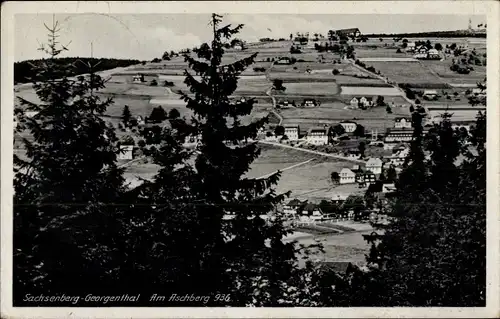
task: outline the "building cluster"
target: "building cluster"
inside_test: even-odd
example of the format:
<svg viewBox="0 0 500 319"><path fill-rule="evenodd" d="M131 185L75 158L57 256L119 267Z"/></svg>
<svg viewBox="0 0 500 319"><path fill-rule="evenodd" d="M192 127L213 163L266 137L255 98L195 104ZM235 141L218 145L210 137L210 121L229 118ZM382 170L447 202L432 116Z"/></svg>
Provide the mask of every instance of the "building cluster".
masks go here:
<svg viewBox="0 0 500 319"><path fill-rule="evenodd" d="M406 52L409 52L414 53L413 57L417 59L436 59L438 60L442 58L442 57L438 50L433 48L428 48L427 46L423 45L416 46L415 42L407 42Z"/></svg>

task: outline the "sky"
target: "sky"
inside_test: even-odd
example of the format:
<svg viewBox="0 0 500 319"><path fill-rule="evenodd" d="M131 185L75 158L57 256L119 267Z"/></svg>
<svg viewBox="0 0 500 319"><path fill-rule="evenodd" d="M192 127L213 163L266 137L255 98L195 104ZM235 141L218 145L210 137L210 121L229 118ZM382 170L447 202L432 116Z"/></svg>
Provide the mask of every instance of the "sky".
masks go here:
<svg viewBox="0 0 500 319"><path fill-rule="evenodd" d="M89 13L87 14L56 14L55 19L60 22L61 29L59 40L64 45L71 43L63 56L75 56L90 57L92 41L94 57L113 58L126 58L144 60L149 60L162 55L164 51L177 50L194 47L210 40L209 14L109 14ZM223 23L237 24L241 23L245 25L238 37L249 42L256 41L261 37L287 38L290 33L305 32L326 34L327 30L356 27L363 33L396 33L451 30L467 29L470 17L473 27L486 22L486 17L479 15L443 15L397 14L386 15L374 14L365 15L341 14L309 14L305 15L291 14L226 14ZM41 43L47 43L47 32L43 23L51 26L53 14L16 14L14 21L15 61L43 58L44 54L37 50Z"/></svg>

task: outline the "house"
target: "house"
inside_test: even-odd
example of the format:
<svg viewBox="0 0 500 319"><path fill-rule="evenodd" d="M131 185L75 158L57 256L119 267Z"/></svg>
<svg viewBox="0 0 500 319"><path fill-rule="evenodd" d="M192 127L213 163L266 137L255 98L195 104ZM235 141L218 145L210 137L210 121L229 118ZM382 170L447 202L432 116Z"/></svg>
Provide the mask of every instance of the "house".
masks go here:
<svg viewBox="0 0 500 319"><path fill-rule="evenodd" d="M387 129L387 131L385 135L384 142L387 143L409 142L413 140L413 128L406 128L404 129Z"/></svg>
<svg viewBox="0 0 500 319"><path fill-rule="evenodd" d="M418 54L428 54L429 49L425 46L423 45L421 45L415 48L415 52Z"/></svg>
<svg viewBox="0 0 500 319"><path fill-rule="evenodd" d="M348 197L348 195L342 194L333 194L331 200L333 204L337 204L338 205L343 203Z"/></svg>
<svg viewBox="0 0 500 319"><path fill-rule="evenodd" d="M340 174L340 184L351 184L355 183L356 175L351 169L347 168L344 168L340 171L339 176Z"/></svg>
<svg viewBox="0 0 500 319"><path fill-rule="evenodd" d="M122 145L121 144L120 149L118 156L118 159L121 160L132 160L133 158L133 150L134 146L132 145Z"/></svg>
<svg viewBox="0 0 500 319"><path fill-rule="evenodd" d="M141 116L136 116L137 124L140 125L144 125L145 123L145 121L143 117Z"/></svg>
<svg viewBox="0 0 500 319"><path fill-rule="evenodd" d="M144 75L136 75L134 76L133 77L133 82L136 83L140 83L145 82Z"/></svg>
<svg viewBox="0 0 500 319"><path fill-rule="evenodd" d="M321 209L318 205L311 203L309 203L305 205L302 212L302 215L306 215L313 219L321 219L323 215L323 213Z"/></svg>
<svg viewBox="0 0 500 319"><path fill-rule="evenodd" d="M284 129L284 133L288 138L290 140L298 140L299 138L299 132L300 130L299 125L291 125L289 126L285 126Z"/></svg>
<svg viewBox="0 0 500 319"><path fill-rule="evenodd" d="M374 102L373 97L366 97L366 104L365 102L364 106L373 106L374 104Z"/></svg>
<svg viewBox="0 0 500 319"><path fill-rule="evenodd" d="M306 107L313 107L320 106L320 102L314 99L306 99L302 102L301 106Z"/></svg>
<svg viewBox="0 0 500 319"><path fill-rule="evenodd" d="M435 90L424 90L423 97L424 98L432 99L438 96L438 92Z"/></svg>
<svg viewBox="0 0 500 319"><path fill-rule="evenodd" d="M192 146L197 144L201 141L202 137L201 133L196 135L190 135L186 136L184 144L184 146Z"/></svg>
<svg viewBox="0 0 500 319"><path fill-rule="evenodd" d="M416 46L415 42L408 42L407 44L406 51L410 52L414 52L416 48Z"/></svg>
<svg viewBox="0 0 500 319"><path fill-rule="evenodd" d="M278 106L281 108L287 108L293 105L287 100L282 100L278 102L277 105Z"/></svg>
<svg viewBox="0 0 500 319"><path fill-rule="evenodd" d="M409 153L409 148L405 148L401 149L395 150L395 152L389 156L384 157L384 159L388 161L387 162L388 166L393 166L397 167L403 165Z"/></svg>
<svg viewBox="0 0 500 319"><path fill-rule="evenodd" d="M361 97L361 99L359 101L361 105L365 106L369 106L373 105L373 98L371 97Z"/></svg>
<svg viewBox="0 0 500 319"><path fill-rule="evenodd" d="M367 162L366 163L366 169L374 174L378 175L382 173L382 161L378 158L369 158Z"/></svg>
<svg viewBox="0 0 500 319"><path fill-rule="evenodd" d="M353 97L350 101L350 105L355 108L357 108L359 106L360 100L362 98L358 97Z"/></svg>
<svg viewBox="0 0 500 319"><path fill-rule="evenodd" d="M357 126L357 123L352 121L343 121L339 123L344 129L346 133L352 133L356 130Z"/></svg>
<svg viewBox="0 0 500 319"><path fill-rule="evenodd" d="M360 30L357 28L348 28L346 29L340 29L335 31L335 34L338 36L346 36L350 38L352 37L356 38L360 36L361 34Z"/></svg>
<svg viewBox="0 0 500 319"><path fill-rule="evenodd" d="M307 200L303 201L301 201L298 199L293 199L285 205L284 204L283 211L286 215L291 215L300 214L302 211L303 207L307 204Z"/></svg>
<svg viewBox="0 0 500 319"><path fill-rule="evenodd" d="M278 59L279 60L275 62L275 64L282 65L290 65L291 63L291 59L288 57L282 57Z"/></svg>
<svg viewBox="0 0 500 319"><path fill-rule="evenodd" d="M394 128L400 129L411 128L412 128L412 123L411 118L401 117L396 117L394 121Z"/></svg>
<svg viewBox="0 0 500 319"><path fill-rule="evenodd" d="M476 88L472 89L472 94L476 96L485 96L486 94L486 90L479 88Z"/></svg>
<svg viewBox="0 0 500 319"><path fill-rule="evenodd" d="M308 132L306 139L307 143L309 144L316 145L327 145L328 143L328 129L326 128L311 128Z"/></svg>
<svg viewBox="0 0 500 319"><path fill-rule="evenodd" d="M435 49L431 49L428 51L428 55L431 56L439 56L439 51Z"/></svg>

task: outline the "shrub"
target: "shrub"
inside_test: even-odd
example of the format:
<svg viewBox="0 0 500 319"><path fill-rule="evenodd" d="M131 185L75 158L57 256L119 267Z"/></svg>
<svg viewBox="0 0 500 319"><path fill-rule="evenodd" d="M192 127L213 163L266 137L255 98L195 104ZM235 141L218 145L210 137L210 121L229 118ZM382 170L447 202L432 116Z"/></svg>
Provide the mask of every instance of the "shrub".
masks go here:
<svg viewBox="0 0 500 319"><path fill-rule="evenodd" d="M375 73L376 71L376 69L372 66L368 67L366 69L371 72Z"/></svg>
<svg viewBox="0 0 500 319"><path fill-rule="evenodd" d="M157 86L158 84L157 80L155 79L154 79L150 82L150 86Z"/></svg>
<svg viewBox="0 0 500 319"><path fill-rule="evenodd" d="M174 86L174 82L170 81L164 81L163 86L166 87L172 87Z"/></svg>
<svg viewBox="0 0 500 319"><path fill-rule="evenodd" d="M402 53L401 49L399 47L396 52L397 53Z"/></svg>
<svg viewBox="0 0 500 319"><path fill-rule="evenodd" d="M337 75L341 72L337 69L333 69L332 73L333 75Z"/></svg>

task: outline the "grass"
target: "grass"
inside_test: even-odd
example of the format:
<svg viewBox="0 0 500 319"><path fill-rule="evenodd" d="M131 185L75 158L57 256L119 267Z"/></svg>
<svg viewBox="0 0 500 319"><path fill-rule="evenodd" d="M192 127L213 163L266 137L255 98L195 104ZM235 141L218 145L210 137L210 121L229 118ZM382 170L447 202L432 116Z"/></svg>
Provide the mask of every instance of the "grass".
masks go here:
<svg viewBox="0 0 500 319"><path fill-rule="evenodd" d="M297 197L309 199L314 198L331 198L331 194L335 191L335 187L331 181L330 174L335 171L339 172L344 167L352 167L351 163L324 157L322 159L318 159L290 170L284 171L278 183L276 190L280 193L291 191L291 198Z"/></svg>
<svg viewBox="0 0 500 319"><path fill-rule="evenodd" d="M373 66L376 70L381 72L382 76L387 77L392 81L399 83L442 83L443 81L417 62L368 62L366 66Z"/></svg>
<svg viewBox="0 0 500 319"><path fill-rule="evenodd" d="M486 67L473 65L474 71L472 71L468 74L465 75L454 72L449 69L452 63L450 59L449 61L424 61L423 63L425 67L433 71L446 81L450 83L475 83L481 81L483 81L486 76Z"/></svg>
<svg viewBox="0 0 500 319"><path fill-rule="evenodd" d="M320 83L322 82L302 83L286 83L285 81L284 85L286 89L284 93L286 95L310 95L321 96L335 95L339 93L339 89L336 83L332 82Z"/></svg>
<svg viewBox="0 0 500 319"><path fill-rule="evenodd" d="M390 87L372 87L368 86L364 87L358 86L341 86L341 95L364 96L376 96L380 95L385 96L401 96L402 92L396 88Z"/></svg>

